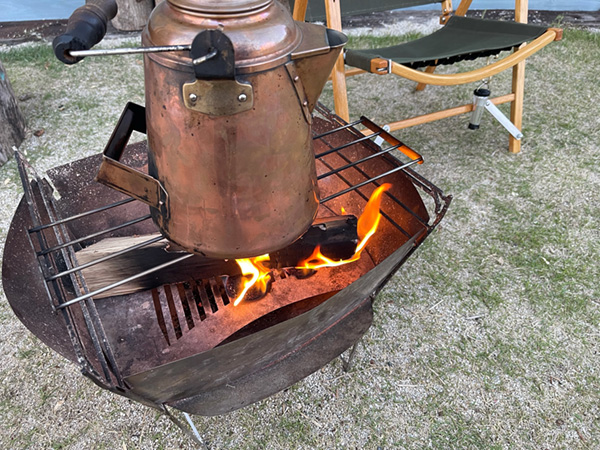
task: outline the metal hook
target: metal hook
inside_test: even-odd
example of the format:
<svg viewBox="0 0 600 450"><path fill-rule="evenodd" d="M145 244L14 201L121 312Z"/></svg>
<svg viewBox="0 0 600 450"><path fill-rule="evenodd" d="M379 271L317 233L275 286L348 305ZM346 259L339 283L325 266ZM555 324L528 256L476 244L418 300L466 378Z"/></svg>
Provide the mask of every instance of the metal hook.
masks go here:
<svg viewBox="0 0 600 450"><path fill-rule="evenodd" d="M192 62L193 65L198 65L203 63L213 58L217 55L218 51L215 49L210 49L209 53L200 57L193 59Z"/></svg>

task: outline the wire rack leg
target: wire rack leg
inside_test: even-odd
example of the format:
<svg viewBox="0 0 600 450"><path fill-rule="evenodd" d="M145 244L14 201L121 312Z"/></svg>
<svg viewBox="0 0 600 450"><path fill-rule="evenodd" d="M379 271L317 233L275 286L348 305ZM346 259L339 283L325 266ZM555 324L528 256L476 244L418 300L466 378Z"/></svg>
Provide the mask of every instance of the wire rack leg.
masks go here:
<svg viewBox="0 0 600 450"><path fill-rule="evenodd" d="M354 359L358 346L362 340L362 338L360 338L352 347L349 354L348 359L345 360L340 354L340 360L342 361L342 365L344 372L349 372L352 368L354 363Z"/></svg>
<svg viewBox="0 0 600 450"><path fill-rule="evenodd" d="M208 446L204 443L197 429L188 413L183 413L190 427L188 427L171 413L167 408L166 405L162 405L163 407L163 411L168 418L189 438L197 444L199 449L204 450L209 450Z"/></svg>

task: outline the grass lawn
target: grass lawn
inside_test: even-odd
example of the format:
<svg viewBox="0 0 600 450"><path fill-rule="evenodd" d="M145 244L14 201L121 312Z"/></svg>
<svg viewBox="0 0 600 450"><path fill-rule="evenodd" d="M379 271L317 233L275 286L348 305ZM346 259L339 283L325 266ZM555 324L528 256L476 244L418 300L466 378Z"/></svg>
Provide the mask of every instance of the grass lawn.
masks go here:
<svg viewBox="0 0 600 450"><path fill-rule="evenodd" d="M210 448L340 448L428 448L445 449L544 448L600 449L600 225L600 98L597 69L600 58L600 33L567 28L564 38L529 59L527 66L523 148L519 155L507 153L507 133L486 112L479 132L467 130L468 117L462 116L397 132L398 137L425 156L418 171L455 198L444 221L382 291L376 302L374 324L363 340L352 372L344 374L337 360L286 391L223 417L195 419L196 425ZM100 389L79 374L76 366L47 349L20 324L0 290L0 448L105 449L150 449L195 448L175 425L155 411ZM0 55L29 125L29 135L20 148L40 171L102 151L127 100L143 103L143 67L139 56L92 58L70 68L55 60L47 43L0 48ZM413 84L397 78L361 75L348 80L352 116L365 115L379 124L469 101L476 84L450 88L430 87L416 94ZM0 169L0 249L22 191L13 160ZM492 79L492 93L506 93L511 80L508 72ZM371 39L355 37L353 44L368 46L406 37L384 36ZM321 100L331 108L331 88L327 86ZM132 45L129 41L115 40L111 45Z"/></svg>

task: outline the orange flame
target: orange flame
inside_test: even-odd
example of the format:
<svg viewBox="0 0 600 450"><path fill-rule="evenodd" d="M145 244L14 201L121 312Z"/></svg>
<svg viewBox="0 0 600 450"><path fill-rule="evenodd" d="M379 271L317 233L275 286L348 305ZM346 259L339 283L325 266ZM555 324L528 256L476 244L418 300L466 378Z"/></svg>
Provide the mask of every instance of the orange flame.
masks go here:
<svg viewBox="0 0 600 450"><path fill-rule="evenodd" d="M369 199L362 214L358 220L357 227L357 233L360 240L352 257L348 259L338 261L334 261L322 254L320 250L320 246L317 246L309 258L302 262L297 268L306 269L318 269L328 267L340 266L355 261L359 259L363 250L366 246L369 240L376 232L382 216L380 212L381 201L383 193L391 187L391 184L385 183L378 187L373 193Z"/></svg>
<svg viewBox="0 0 600 450"><path fill-rule="evenodd" d="M363 212L358 220L357 227L357 234L360 240L352 257L348 259L338 261L334 261L322 254L320 250L320 245L316 247L311 255L305 260L300 263L296 268L301 269L316 269L339 266L353 262L359 259L370 238L375 234L379 225L382 216L380 212L380 207L383 193L391 187L391 184L385 183L380 186L374 191L366 205ZM238 305L250 289L256 284L261 290L266 290L267 284L269 280L270 269L262 263L270 261L270 256L267 254L255 258L237 259L236 261L240 268L244 276L250 276L249 280L244 281L244 286L242 291L234 301L234 305Z"/></svg>
<svg viewBox="0 0 600 450"><path fill-rule="evenodd" d="M252 258L238 259L236 261L240 268L243 276L251 276L250 280L244 281L243 290L234 301L234 306L238 305L249 290L256 284L258 284L258 288L264 291L266 291L269 278L270 270L262 263L270 260L269 254L266 254L261 256Z"/></svg>

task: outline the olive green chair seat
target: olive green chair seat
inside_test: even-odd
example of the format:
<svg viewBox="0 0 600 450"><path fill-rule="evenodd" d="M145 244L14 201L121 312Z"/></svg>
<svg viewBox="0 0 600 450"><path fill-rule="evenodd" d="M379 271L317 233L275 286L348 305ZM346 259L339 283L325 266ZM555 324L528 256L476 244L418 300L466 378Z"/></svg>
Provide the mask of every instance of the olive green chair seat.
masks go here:
<svg viewBox="0 0 600 450"><path fill-rule="evenodd" d="M371 60L378 58L389 60L415 69L423 67L446 64L453 64L462 60L470 60L480 57L496 55L505 50L509 50L522 44L536 39L546 32L546 27L537 26L513 22L504 22L455 16L451 16L443 27L428 36L395 46L369 50L357 50L347 49L345 56L345 64L367 71L371 71Z"/></svg>

